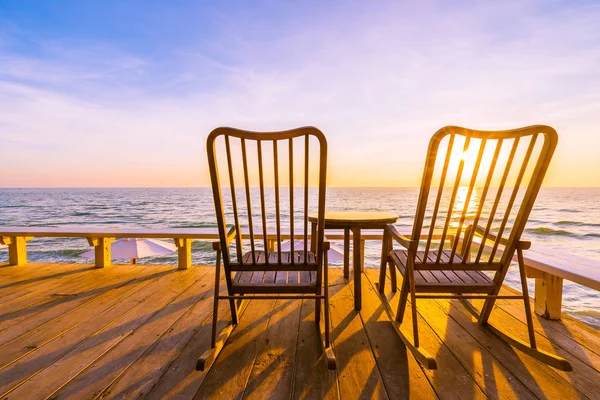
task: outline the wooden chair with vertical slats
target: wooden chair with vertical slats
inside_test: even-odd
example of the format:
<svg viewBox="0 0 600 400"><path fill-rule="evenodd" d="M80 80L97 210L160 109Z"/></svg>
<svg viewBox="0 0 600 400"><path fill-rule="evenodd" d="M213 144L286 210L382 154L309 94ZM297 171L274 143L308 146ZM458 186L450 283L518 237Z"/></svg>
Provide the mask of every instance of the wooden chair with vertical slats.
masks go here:
<svg viewBox="0 0 600 400"><path fill-rule="evenodd" d="M330 338L327 252L329 245L324 236L327 150L327 142L322 132L312 126L279 132L254 132L222 127L212 131L207 140L207 153L220 240L212 244L217 253L211 347L197 361L197 370L203 370L209 367L218 355L238 322L238 314L244 313L243 299L259 300L272 299L315 299L315 321L320 333L329 369L336 369ZM231 323L217 336L218 300L228 300L231 311ZM292 238L302 236L304 245L296 250L292 239L290 251L281 251L282 225L289 231ZM315 232L308 234L308 212L317 213L318 219ZM228 185L221 186L218 159L225 166ZM221 259L223 263L227 294L220 293ZM297 182L303 187L294 189L295 175L301 175ZM232 225L228 230L226 216L231 219ZM249 233L247 237L242 236L242 227ZM321 301L324 315L321 324ZM316 187L311 187L312 180L316 180ZM235 186L243 181L243 187ZM287 201L282 201L281 197L287 197Z"/></svg>
<svg viewBox="0 0 600 400"><path fill-rule="evenodd" d="M539 125L504 131L480 131L451 126L440 129L430 140L411 238L403 236L390 224L385 230L379 284L379 291L398 334L420 362L429 369L437 369L436 360L420 346L416 299L459 299L478 320L504 341L541 361L561 370L570 371L572 367L566 360L537 348L526 281L523 251L530 247L530 243L520 239L556 146L558 138L555 129ZM507 334L489 324L488 320L496 299L516 299L524 302L529 338L529 344ZM500 291L516 251L523 295L499 295ZM396 267L403 277L398 308L394 317L384 293L387 264L389 268L392 290L396 292ZM400 330L409 295L413 326L413 340ZM485 300L479 311L470 300ZM393 250L392 239L401 244L405 249Z"/></svg>

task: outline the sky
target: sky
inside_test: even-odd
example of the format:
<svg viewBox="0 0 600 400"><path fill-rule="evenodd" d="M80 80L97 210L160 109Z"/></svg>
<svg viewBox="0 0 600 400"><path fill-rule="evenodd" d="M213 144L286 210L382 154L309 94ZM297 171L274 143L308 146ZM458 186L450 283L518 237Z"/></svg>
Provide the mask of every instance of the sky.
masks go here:
<svg viewBox="0 0 600 400"><path fill-rule="evenodd" d="M52 1L0 0L0 187L192 187L209 185L205 140L211 129L223 125L258 131L281 130L307 125L318 126L327 136L329 147L328 186L419 186L429 137L445 124L480 129L507 129L536 124L550 125L559 132L559 144L544 184L548 186L600 186L600 2L578 1L273 1Z"/></svg>

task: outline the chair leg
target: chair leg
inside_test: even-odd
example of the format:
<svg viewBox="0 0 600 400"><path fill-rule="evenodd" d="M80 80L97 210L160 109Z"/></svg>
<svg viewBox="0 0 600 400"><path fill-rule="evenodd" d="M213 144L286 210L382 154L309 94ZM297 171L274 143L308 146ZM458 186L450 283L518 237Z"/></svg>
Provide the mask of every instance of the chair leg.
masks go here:
<svg viewBox="0 0 600 400"><path fill-rule="evenodd" d="M519 247L517 250L519 269L522 286L522 290L528 330L531 348L536 349L537 347L535 338L535 334L532 317L530 301L528 292L528 288L526 279L525 266L523 254L522 250Z"/></svg>
<svg viewBox="0 0 600 400"><path fill-rule="evenodd" d="M232 323L233 325L237 325L238 323L238 308L235 299L229 299L231 313Z"/></svg>
<svg viewBox="0 0 600 400"><path fill-rule="evenodd" d="M398 321L398 316L393 314L393 312L387 298L384 294L380 294L380 298L390 321L396 332L407 348L414 356L416 360L420 362L423 367L433 370L437 368L437 361L424 349L414 345L414 339L412 340L403 333L400 328L402 320ZM405 277L403 284L403 288L401 290L401 295L403 292L407 296L409 291L408 286L404 284L407 280ZM415 323L413 326L417 326ZM406 300L404 306L406 305ZM415 306L414 310L416 310Z"/></svg>
<svg viewBox="0 0 600 400"><path fill-rule="evenodd" d="M321 315L321 299L315 299L315 323L319 324L320 323Z"/></svg>
<svg viewBox="0 0 600 400"><path fill-rule="evenodd" d="M411 301L411 305L413 328L413 333L414 347L419 348L418 324L418 320L416 300L416 292L413 267L410 255L407 264L407 272L404 276L405 279L408 278L408 285L410 289Z"/></svg>
<svg viewBox="0 0 600 400"><path fill-rule="evenodd" d="M382 246L380 262L379 288L379 293L384 293L385 287L385 283L387 263L389 250L389 246L388 244L390 235L387 229L385 229L382 241Z"/></svg>
<svg viewBox="0 0 600 400"><path fill-rule="evenodd" d="M220 253L218 250L217 255L215 278L214 290L213 305L212 331L211 338L211 348L215 348L216 344L217 335L216 331L217 329L218 315L218 307L220 287Z"/></svg>
<svg viewBox="0 0 600 400"><path fill-rule="evenodd" d="M397 278L396 267L394 263L392 261L390 257L388 260L388 264L390 272L391 290L394 294L397 290Z"/></svg>
<svg viewBox="0 0 600 400"><path fill-rule="evenodd" d="M230 301L232 321L221 331L217 338L218 310L218 304L220 289L220 254L218 251L217 255L217 259L215 276L214 297L211 342L211 347L203 353L196 363L196 370L203 371L210 367L221 351L236 325L238 316L235 300ZM244 312L242 304L240 307L242 310L240 314Z"/></svg>
<svg viewBox="0 0 600 400"><path fill-rule="evenodd" d="M323 292L324 296L323 302L324 308L323 322L324 326L321 330L321 324L317 325L320 329L321 340L324 352L326 357L328 369L332 370L337 368L335 357L331 343L330 332L330 327L329 302L328 267L328 258L326 250L324 254L323 283L324 288ZM320 305L320 300L317 298L316 303Z"/></svg>
<svg viewBox="0 0 600 400"><path fill-rule="evenodd" d="M402 287L400 293L400 297L396 314L396 321L400 323L401 324L403 320L405 312L405 310L407 302L408 292L409 292L408 281L406 277L404 277Z"/></svg>

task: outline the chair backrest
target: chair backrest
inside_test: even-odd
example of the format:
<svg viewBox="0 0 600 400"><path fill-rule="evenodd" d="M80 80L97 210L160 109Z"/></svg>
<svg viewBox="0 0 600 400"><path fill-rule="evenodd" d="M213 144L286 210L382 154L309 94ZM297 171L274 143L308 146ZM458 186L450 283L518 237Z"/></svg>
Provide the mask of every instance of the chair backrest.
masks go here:
<svg viewBox="0 0 600 400"><path fill-rule="evenodd" d="M548 126L537 125L518 129L501 131L481 131L452 126L445 127L436 132L430 141L412 235L412 240L418 240L424 233L428 239L420 244L425 252L424 259L434 263L451 264L455 268L460 268L460 264L479 264L483 270L505 270L512 259L546 172L558 140L556 131ZM476 230L469 227L477 227L478 236L483 245L473 245ZM459 263L457 254L465 257ZM464 244L459 248L459 241Z"/></svg>
<svg viewBox="0 0 600 400"><path fill-rule="evenodd" d="M260 269L258 263L269 262L269 257L265 260L257 260L258 250L269 251L267 236L272 237L275 232L277 263L282 263L282 232L287 231L294 237L301 235L305 243L299 248L295 248L294 239L290 244L290 252L309 251L309 241L308 213L318 213L316 245L317 265L321 265L322 243L324 239L324 224L326 189L327 142L322 132L313 126L278 132L253 132L220 126L211 132L207 140L207 152L217 220L224 265L226 270L231 263L246 264L250 268ZM237 233L235 237L235 249L233 255L226 243L228 225L233 226ZM252 256L243 259L244 251L250 251ZM219 166L223 166L227 172L220 176ZM294 261L293 256L288 269L293 269ZM242 229L248 233L247 237L242 233ZM262 235L262 240L255 238Z"/></svg>

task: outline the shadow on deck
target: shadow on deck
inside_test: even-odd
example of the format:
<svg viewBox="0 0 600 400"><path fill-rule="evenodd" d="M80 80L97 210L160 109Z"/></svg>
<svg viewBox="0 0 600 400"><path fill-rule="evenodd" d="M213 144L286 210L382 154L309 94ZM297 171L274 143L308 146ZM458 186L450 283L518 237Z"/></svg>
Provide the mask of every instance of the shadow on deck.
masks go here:
<svg viewBox="0 0 600 400"><path fill-rule="evenodd" d="M310 300L251 301L224 350L208 372L195 372L195 360L209 347L214 269L210 267L195 267L182 271L170 266L122 265L97 270L87 265L29 264L24 266L0 268L0 397L17 399L58 398L243 398L438 398L595 398L600 391L600 332L566 316L561 322L535 319L537 337L540 348L552 351L568 359L575 370L570 373L559 372L510 347L480 326L458 302L443 300L422 300L418 303L422 345L437 358L438 371L423 370L395 334L375 290L377 271L367 271L363 284L363 309L359 314L353 310L353 286L343 279L341 269L331 269L331 314L338 371L328 371L314 323L314 303ZM490 322L506 331L525 340L527 333L522 305L515 301L498 301ZM223 301L221 306L222 324L229 315L227 304ZM387 293L393 306L399 297ZM409 312L403 329L410 330Z"/></svg>

